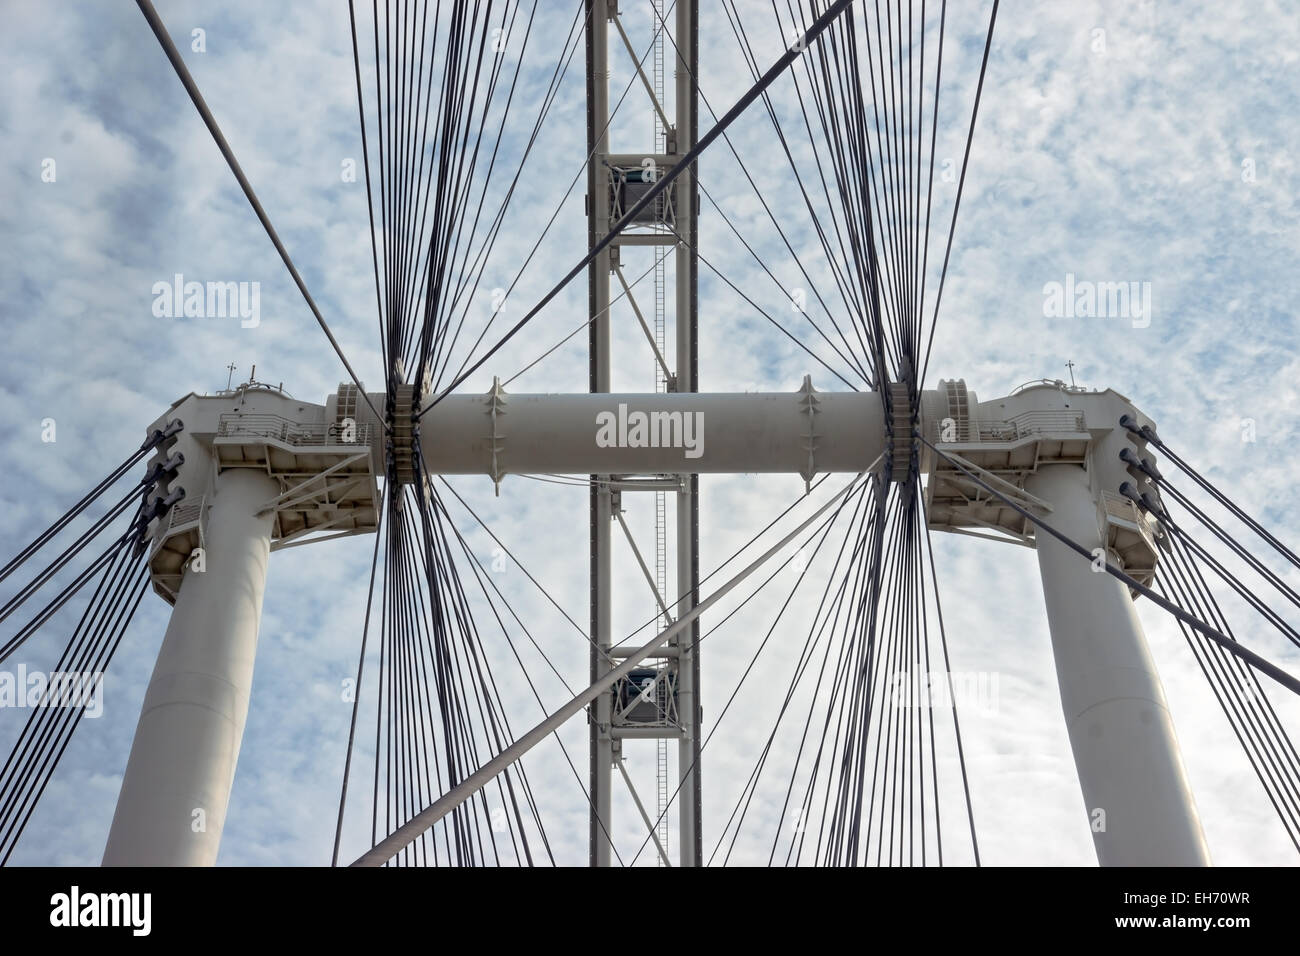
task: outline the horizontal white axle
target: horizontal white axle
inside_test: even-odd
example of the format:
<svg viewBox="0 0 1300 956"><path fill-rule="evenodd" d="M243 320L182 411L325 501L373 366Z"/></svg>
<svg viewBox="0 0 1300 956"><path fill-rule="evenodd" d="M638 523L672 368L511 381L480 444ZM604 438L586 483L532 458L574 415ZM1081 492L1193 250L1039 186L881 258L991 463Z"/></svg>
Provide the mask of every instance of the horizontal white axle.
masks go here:
<svg viewBox="0 0 1300 956"><path fill-rule="evenodd" d="M449 395L426 412L420 420L420 442L426 472L438 474L486 474L498 479L505 474L622 474L790 473L808 476L828 472L857 473L871 468L887 444L881 397L873 392L826 393L806 391L781 393L681 394L523 394Z"/></svg>

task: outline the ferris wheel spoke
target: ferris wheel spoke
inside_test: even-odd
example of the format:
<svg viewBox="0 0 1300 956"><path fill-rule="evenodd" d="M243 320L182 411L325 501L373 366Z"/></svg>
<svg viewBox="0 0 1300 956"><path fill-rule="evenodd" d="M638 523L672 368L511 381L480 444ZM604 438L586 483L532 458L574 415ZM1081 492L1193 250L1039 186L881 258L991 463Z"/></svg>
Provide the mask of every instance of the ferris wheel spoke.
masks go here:
<svg viewBox="0 0 1300 956"><path fill-rule="evenodd" d="M825 648L809 698L807 711L800 733L800 742L792 764L783 802L783 813L788 812L813 723L820 706L825 710L818 747L811 765L784 861L788 865L792 856L800 863L803 840L816 810L816 793L821 775L828 763L823 760L827 732L833 719L832 715L842 694L841 682L850 647L848 636L853 608L859 604L863 590L874 575L875 542L883 525L884 513L880 506L878 486L873 486L872 498L865 504L847 543L852 545L833 599L828 604L824 598L813 621L817 631L802 666L805 670L811 666L817 642L826 634ZM836 662L827 696L822 696L832 651L836 652ZM773 836L768 864L773 861L781 839L780 829ZM823 805L819 815L819 831L828 813ZM828 776L825 787L828 798L830 785ZM843 550L836 563L843 559Z"/></svg>
<svg viewBox="0 0 1300 956"><path fill-rule="evenodd" d="M502 57L495 57L472 148L469 142L478 95L483 47L488 35L486 28L479 36L479 52L468 99L455 103L455 113L466 117L457 144L451 137L442 137L440 150L451 148L456 158L438 171L434 229L429 233L427 254L423 253L424 225L430 189L425 187L425 200L414 240L414 259L420 263L419 271L411 270L410 283L405 292L405 309L414 316L419 303L418 288L425 287L418 348L420 361L410 360L419 367L436 362L429 350L437 342L467 276L464 260L471 248L497 164L500 141L514 101L514 92L527 55L536 8L535 1L521 43L507 97L501 113L496 143L479 186L478 201L472 198L487 121L500 79ZM511 42L517 5L512 12L503 9L498 41L503 47ZM415 174L417 197L425 152L422 132L419 169ZM530 153L526 149L520 160L517 175L521 174ZM466 216L471 205L477 210L466 230ZM443 209L450 209L449 214L439 215Z"/></svg>
<svg viewBox="0 0 1300 956"><path fill-rule="evenodd" d="M453 655L462 661L457 667L462 699L476 701L484 746L492 750L500 750L513 736L497 683L456 564L452 558L450 542L445 527L432 502L420 499L420 524L424 527L423 541L431 559L424 564L426 578L435 565L438 589L453 610L456 629L462 634L462 642L450 644ZM517 829L525 854L531 859L524 825L514 794L513 775L517 775L545 849L550 859L550 845L534 800L526 772L521 765L511 773L503 774L494 784L504 805L507 790L514 814L507 829L513 839ZM468 738L466 769L481 762L475 735ZM490 836L497 829L494 821L489 828ZM467 682L466 673L471 691L464 690ZM430 578L430 594L435 592Z"/></svg>
<svg viewBox="0 0 1300 956"><path fill-rule="evenodd" d="M372 818L372 842L407 821L414 811L481 762L483 748L498 750L514 737L490 659L453 557L454 543L445 526L444 509L405 498L404 505L389 500L381 610ZM438 828L422 835L393 857L392 864L511 862L528 865L535 862L530 833L537 834L547 859L554 863L550 841L526 770L520 764L492 782L491 795L485 789ZM350 736L339 827L352 763L355 733ZM366 651L358 665L358 702Z"/></svg>
<svg viewBox="0 0 1300 956"><path fill-rule="evenodd" d="M949 699L953 701L953 730L958 761L962 782L964 800L975 865L980 866L978 841L970 793L969 778L960 726L959 714L952 679L952 667L938 584L938 577L930 531L930 522L925 503L925 497L917 489L921 507L921 516L926 538L926 557L929 568L929 578L934 598L935 613L939 632L946 686Z"/></svg>
<svg viewBox="0 0 1300 956"><path fill-rule="evenodd" d="M537 3L520 27L519 5L502 7L499 20L464 3L438 9L430 29L427 4L418 17L410 4L395 18L385 4L382 42L377 3L373 26L380 229L385 236L383 278L375 267L387 378L412 376L418 386L436 363L433 352L445 343L445 331L474 273L468 265L472 249L479 246L475 266L478 276L514 193L511 185L481 239L476 240L500 162L502 142L530 47ZM514 182L521 177L571 54L570 45L579 20L576 16L542 100L533 133L518 162ZM502 84L505 45L519 47L509 84ZM371 179L364 113L361 109L368 183ZM489 119L494 119L497 130L487 157ZM364 100L358 58L354 52L359 100Z"/></svg>
<svg viewBox="0 0 1300 956"><path fill-rule="evenodd" d="M684 245L693 251L701 262L759 314L830 373L852 390L857 391L857 387L824 359L813 352L811 348L764 309L736 284L726 276L681 235L675 228L669 226L669 231ZM832 349L837 348L831 342Z"/></svg>
<svg viewBox="0 0 1300 956"><path fill-rule="evenodd" d="M369 148L362 87L361 71L354 5L354 0L349 0L349 16L359 119L363 156L369 229L376 300L377 316L379 324L381 351L385 369L391 365L388 355L386 337L383 333L386 326L386 320L379 273L378 248L375 226L373 192L370 168ZM337 863L337 837L334 856Z"/></svg>
<svg viewBox="0 0 1300 956"><path fill-rule="evenodd" d="M532 634L491 576L472 553L467 542L456 527L442 502L438 499L436 504L458 541L483 595L488 604L533 695L544 715L548 712L529 670L509 637L508 630L496 607L496 603L486 586L490 584L492 592L533 646L570 696L576 693ZM589 808L596 816L599 828L608 840L620 865L625 865L603 819L557 730L553 735Z"/></svg>
<svg viewBox="0 0 1300 956"><path fill-rule="evenodd" d="M840 350L804 309L799 309L812 327L832 348L870 387L873 381L871 372L852 356L853 349L816 283L807 270L763 193L757 184L729 136L724 133L723 138L768 218L777 231L783 243L844 345L845 351ZM697 175L696 182L700 191L763 270L788 297L789 292L741 233ZM765 89L761 95L765 109L772 121L791 167L795 174L809 211L820 237L820 224L808 198L789 150L772 105L769 91ZM666 15L661 17L656 9L655 14L677 56L678 63L694 81L701 100L717 124L718 116L689 67L676 41L666 29ZM846 308L853 309L840 278L838 266L833 256L827 256L827 262ZM756 62L746 44L742 43L742 48L752 79L756 84L761 79ZM724 3L723 9L731 20L731 12ZM794 77L796 71L790 70L790 76Z"/></svg>
<svg viewBox="0 0 1300 956"><path fill-rule="evenodd" d="M735 552L721 565L708 575L702 579L701 584L705 583L723 570L728 565L759 540L765 534L774 528L778 522L787 516L799 502L797 501L793 503L754 536L748 542ZM444 478L442 483L447 486L480 526L484 529L498 546L505 550L508 556L518 564L532 582L543 594L549 600L555 603L548 592L539 585L513 554L511 554L504 544L500 540L455 490ZM781 571L777 569L746 598L721 621L711 626L709 630L701 637L701 640L718 629L747 604ZM643 630L647 626L654 624L658 617L650 619L644 624L628 633L627 636L613 644L611 648L618 648L629 642L638 633ZM809 536L809 543L816 537L819 532L824 534L824 530L828 530L830 522L834 520L834 516L831 517L815 532ZM638 851L637 856L627 865L634 865L639 856L650 844L650 837L646 837ZM669 798L666 804L660 814L660 819L667 813L676 797L678 793L674 792ZM570 622L574 627L586 639L590 640L581 630L578 625L569 618ZM719 723L731 705L729 703L723 710L719 717ZM814 491L823 482L827 479L824 475L814 486ZM522 621L513 612L511 608L511 613L522 628ZM608 659L610 666L613 666L613 659ZM501 592L495 587L495 582L489 582L493 584L493 589ZM836 510L835 515L839 515L839 510ZM609 653L601 648L602 653ZM504 603L504 595L500 595L503 601ZM508 602L505 602L507 607L509 607ZM528 633L526 627L524 632ZM617 856L617 850L615 847L615 852ZM863 488L868 487L864 484ZM602 820L601 827L604 825ZM675 600L679 601L680 597ZM707 746L707 739L705 743Z"/></svg>
<svg viewBox="0 0 1300 956"><path fill-rule="evenodd" d="M818 850L825 844L824 864L852 865L857 862L856 845L851 853L845 849L851 827L855 835L861 819L860 811L850 816L849 801L860 800L864 785L862 773L874 713L874 684L882 656L878 646L885 628L879 612L883 594L893 580L889 568L899 557L901 546L897 532L901 520L897 501L884 496L877 504L879 517L867 544L869 570L860 583L848 618L849 630L837 672L836 693L839 703L834 713L835 732L830 747L822 815L818 833ZM886 751L880 746L884 720L875 720L877 742L873 752L878 758ZM870 840L870 824L868 820L868 844Z"/></svg>
<svg viewBox="0 0 1300 956"><path fill-rule="evenodd" d="M901 5L896 29L889 4L885 3L885 22L882 30L880 15L881 3L875 3L876 40L876 64L879 69L879 90L872 66L870 29L864 30L872 104L872 117L876 134L876 151L870 149L870 127L860 95L855 102L857 113L855 120L867 156L879 155L879 170L874 174L886 199L882 207L888 210L884 220L894 320L890 333L901 375L908 353L903 343L911 319L905 244L907 226L903 203L906 191L904 150L912 137L903 135L899 127L902 93L902 59L905 48L901 36ZM885 45L886 38L890 41L887 71ZM856 47L849 50L852 60L856 60ZM881 200L877 199L877 207L882 208Z"/></svg>
<svg viewBox="0 0 1300 956"><path fill-rule="evenodd" d="M427 413L506 344L602 252L606 249L639 214L667 190L677 177L692 167L696 160L767 87L788 68L797 55L797 51L787 51L732 107L725 116L697 141L667 173L657 178L655 182L609 231L596 241L584 257L576 264L480 358L445 387L422 409L417 418ZM805 45L814 42L836 18L851 4L852 0L835 0L804 34L802 41Z"/></svg>
<svg viewBox="0 0 1300 956"><path fill-rule="evenodd" d="M378 843L353 864L366 867L381 865L400 852L429 828L454 812L565 722L584 709L596 698L608 690L657 649L684 630L776 554L780 552L854 489L863 479L858 475L791 531L715 590L711 596L693 607L644 645L629 651L623 662L605 673L585 690L573 698L415 816Z"/></svg>
<svg viewBox="0 0 1300 956"><path fill-rule="evenodd" d="M471 225L460 264L451 273L459 278L448 299L436 344L449 356L455 345L494 248L514 196L516 188L555 98L553 91L558 92L572 56L566 40L541 109L528 143L523 152L513 178L471 264L469 259L481 214L486 202L487 188L496 167L510 106L513 102L523 61L522 51L517 62L506 105L502 115L474 221ZM448 340L446 333L463 298L463 304L455 332ZM526 48L537 6L535 1L523 43ZM441 367L436 351L433 356L434 369ZM574 27L579 23L579 16L575 16Z"/></svg>
<svg viewBox="0 0 1300 956"><path fill-rule="evenodd" d="M827 317L835 328L845 346L845 350L841 350L806 311L800 310L807 321L821 337L850 369L861 377L868 388L873 386L871 374L852 353L852 347L833 317L828 311ZM699 182L701 192L757 263L787 297L789 293L752 246L741 234L731 219L714 199L705 186ZM739 292L739 287L724 276L712 264L706 263L709 268L735 290ZM691 246L674 228L673 232L684 245ZM775 320L764 312L765 317L775 324ZM820 301L820 293L816 293Z"/></svg>
<svg viewBox="0 0 1300 956"><path fill-rule="evenodd" d="M354 688L354 694L341 788L331 866L337 866L355 743L370 625L376 576L380 558L380 546L385 534L384 518L387 512L386 504L389 489L386 485L380 504L366 598L366 606L363 619L362 636Z"/></svg>
<svg viewBox="0 0 1300 956"><path fill-rule="evenodd" d="M813 688L787 790L787 801L798 778L810 728L819 708L823 711L817 750L813 752L803 798L798 808L799 817L784 861L788 864L792 854L796 863L801 861L803 843L815 814L817 819L818 845L823 839L829 811L828 804L831 792L833 763L827 756L827 739L832 723L837 725L836 738L831 744L831 753L838 747L840 719L835 715L843 710L844 678L851 658L853 629L852 619L870 582L878 576L879 544L884 529L885 515L880 495L875 493L854 531L853 548L835 598L822 617L821 632L829 634L816 681ZM834 650L836 661L827 694L823 697L827 665ZM774 855L781 836L778 832L774 837L769 863ZM816 793L820 786L824 792L821 808L817 809Z"/></svg>
<svg viewBox="0 0 1300 956"><path fill-rule="evenodd" d="M776 739L802 681L817 670L789 774L771 844L769 864L785 842L784 862L800 862L808 833L816 832L816 861L834 865L927 863L933 850L940 865L944 860L937 732L934 712L898 707L896 676L929 672L931 643L921 543L923 510L916 496L894 491L886 483L881 495L856 515L830 575L775 722L709 858L727 863L738 848L746 816L758 796L761 778L774 757ZM794 806L794 825L787 841L784 827ZM978 865L978 848L971 818L972 851ZM807 780L796 805L795 793L801 779ZM958 733L958 760L965 766ZM836 665L828 672L833 651ZM824 642L818 666L818 644Z"/></svg>
<svg viewBox="0 0 1300 956"><path fill-rule="evenodd" d="M921 372L917 380L919 389L925 380L945 282L952 249L952 245L969 159L971 146L994 32L999 0L993 0L985 43L968 132L964 149L962 165L944 255Z"/></svg>
<svg viewBox="0 0 1300 956"><path fill-rule="evenodd" d="M925 308L928 273L928 256L930 245L930 230L933 196L934 170L942 76L943 44L946 26L946 0L941 6L934 86L931 109L931 133L929 151L929 163L926 179L926 202L924 223L920 230L920 280L916 301L914 354L920 354L922 346L923 323L922 314ZM922 108L918 113L918 129L924 134L924 97L922 84L921 92ZM924 73L924 25L922 31L922 73ZM920 175L921 151L918 151L918 179ZM917 219L919 223L920 216L918 191ZM918 390L923 386L918 381Z"/></svg>
<svg viewBox="0 0 1300 956"><path fill-rule="evenodd" d="M847 281L820 217L814 207L777 115L770 93L765 92L763 98L765 108L795 180L826 259L826 263L842 302L850 315L862 311L863 306L851 284ZM733 0L729 5L724 3L723 8L739 45L751 75L757 79L758 64L738 8ZM847 350L852 354L853 350L846 335L835 321L828 305L814 285L814 293L834 325ZM823 176L820 181L828 212L838 235L838 217ZM863 357L869 361L869 351L862 340L860 326L855 322L851 324ZM791 69L789 76L802 105L802 96L798 80L798 70ZM874 387L875 370L868 365L862 375ZM814 148L814 157L820 172L820 160L808 126L811 144ZM701 98L712 114L712 108L701 91ZM841 244L838 252L848 261ZM807 276L801 262L800 270ZM803 65L806 73L808 68L805 61Z"/></svg>
<svg viewBox="0 0 1300 956"><path fill-rule="evenodd" d="M854 502L855 513L870 485L864 482L857 491L842 500L833 512L807 536L796 555L804 555L811 545L812 553L807 556L807 564L796 576L796 580L775 614L771 623L720 711L709 733L701 744L700 759L725 719L785 614L808 575L808 569L817 556L835 524L844 512L850 501ZM780 575L791 568L789 561L780 564L721 619L711 625L691 646L696 647L707 637L713 635L739 614ZM654 823L655 828L668 812L681 793L683 783L679 782L666 801L658 819ZM633 864L650 844L648 837L639 848ZM686 779L686 773L680 773L679 778ZM828 578L827 588L832 583ZM693 762L689 769L695 769Z"/></svg>
<svg viewBox="0 0 1300 956"><path fill-rule="evenodd" d="M820 637L821 629L816 626L827 598L839 578L835 572L843 557L845 544L854 538L854 529L860 525L864 501L870 500L872 485L864 482L861 492L854 496L854 507L834 565L828 574L817 612L813 616L808 638L805 642L794 668L791 682L780 707L772 730L730 816L724 825L708 862L711 864L739 812L743 822L742 800L746 810L760 773L769 753L777 731L801 679L816 643L815 633ZM728 698L705 742L706 747L716 733L763 649L799 587L806 578L831 529L828 521L804 569L800 572L788 596L781 606L771 628ZM776 824L779 831L784 819L785 807ZM815 534L803 545L806 550ZM836 513L837 518L843 511L843 506ZM716 630L720 624L712 627L710 631ZM735 830L739 833L739 822ZM839 590L843 589L842 581Z"/></svg>
<svg viewBox="0 0 1300 956"><path fill-rule="evenodd" d="M820 225L820 219L813 208L806 188L775 116L775 110L770 110L774 124L813 220L828 261L832 266L843 296L858 314L866 311L867 306L844 269L853 261L844 243L844 234L841 227L841 216L844 211L841 196L833 199L822 160L823 143L814 135L797 69L790 74L799 109L799 114L817 172L817 181L826 204L825 211L834 234L835 242L832 246L829 233ZM756 61L738 8L733 0L729 6L734 13L733 33L738 31L738 38L746 49L752 70ZM817 85L809 57L803 57L801 64L811 94L816 97ZM777 31L784 32L779 11L774 0L771 4ZM791 24L795 24L795 12L788 0L786 4ZM820 110L820 101L816 99L823 130L825 134L824 114ZM800 14L799 23L806 23L806 19ZM839 263L840 259L846 264L842 269Z"/></svg>
<svg viewBox="0 0 1300 956"><path fill-rule="evenodd" d="M587 633L559 603L547 588L543 586L519 559L496 534L491 528L444 477L440 476L440 480L471 517L502 551L524 574L527 579L556 610L563 616L579 635L593 647L597 646ZM607 658L607 662L612 663L612 659Z"/></svg>
<svg viewBox="0 0 1300 956"><path fill-rule="evenodd" d="M562 338L518 371L501 382L501 388L507 386L557 351L581 332L588 329L602 316L610 312L614 304L626 298L630 298L630 290L634 289L673 253L673 247L669 246L650 266L633 280L624 291L611 296L608 304L601 309L594 311L591 317L576 327ZM590 485L588 480L584 485Z"/></svg>
<svg viewBox="0 0 1300 956"><path fill-rule="evenodd" d="M529 252L510 283L505 287L499 304L469 347L465 356L454 377L460 377L469 365L475 352L481 344L494 323L497 316L502 314L505 305L544 241L549 232L595 154L595 146L587 153L571 179L567 188L549 217L541 233L531 247ZM634 77L627 84L611 111L602 133L608 130L617 116L635 81ZM449 365L451 358L451 348L449 345L444 351L443 363L439 367L434 381L440 383ZM574 35L574 43L565 60L565 73L567 73L569 62L578 48L577 38L581 37L581 32ZM463 325L469 306L468 300L460 316L457 334ZM642 62L653 48L653 41L642 56ZM541 124L534 129L533 137L534 141ZM578 5L580 14L586 0ZM512 183L511 189L512 193L516 183Z"/></svg>
<svg viewBox="0 0 1300 956"><path fill-rule="evenodd" d="M856 21L848 20L816 51L819 74L810 85L844 206L846 230L863 298L872 303L865 334L881 368L892 352L896 378L903 366L903 353L898 344L898 331L906 322L900 249L899 187L891 174L897 134L886 138L881 129L881 114L886 112L886 130L890 105L885 94L884 33L876 4L876 56L873 61L870 29L864 25L867 89L863 86ZM876 136L873 148L865 102L869 92ZM876 79L876 66L880 71L880 85Z"/></svg>

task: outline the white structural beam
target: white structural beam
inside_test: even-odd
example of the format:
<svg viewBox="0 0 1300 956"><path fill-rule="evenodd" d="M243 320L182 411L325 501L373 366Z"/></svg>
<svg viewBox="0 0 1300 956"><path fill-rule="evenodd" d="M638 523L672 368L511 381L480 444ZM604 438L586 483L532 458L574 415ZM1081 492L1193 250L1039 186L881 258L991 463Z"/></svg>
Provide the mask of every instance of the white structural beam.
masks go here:
<svg viewBox="0 0 1300 956"><path fill-rule="evenodd" d="M431 473L450 474L538 473L616 475L643 474L766 473L808 474L810 457L816 473L857 473L876 460L887 444L882 402L873 392L817 392L817 415L811 420L801 392L694 394L680 392L633 394L506 394L496 422L490 414L492 395L448 395L424 415L420 430L424 463Z"/></svg>
<svg viewBox="0 0 1300 956"><path fill-rule="evenodd" d="M1164 693L1128 588L1110 574L1096 572L1081 556L1050 535L1037 535L1037 548L1063 709L1099 862L1104 866L1209 866L1209 856ZM1076 464L1046 465L1027 481L1030 492L1053 505L1052 524L1058 530L1087 549L1103 548L1096 502L1085 470Z"/></svg>
<svg viewBox="0 0 1300 956"><path fill-rule="evenodd" d="M608 24L612 10L610 0L588 0L587 32L588 217L588 249L594 248L608 234L610 223L610 197L602 159L609 151L609 73ZM612 631L612 494L608 485L609 472L598 467L576 473L594 475L605 481L590 492L591 622L590 678L594 683L605 671ZM612 712L611 695L603 694L592 706L589 736L590 787L593 811L589 820L590 864L609 867L613 855L611 842L613 741L610 735ZM610 274L612 259L610 247L598 254L589 267L589 391L596 394L611 392ZM516 429L513 401L507 398L506 428Z"/></svg>
<svg viewBox="0 0 1300 956"><path fill-rule="evenodd" d="M265 502L279 491L277 482L262 471L240 469L221 472L213 494L202 570L187 568L144 700L103 859L104 865L212 865L216 861L248 708L274 512L258 513Z"/></svg>
<svg viewBox="0 0 1300 956"><path fill-rule="evenodd" d="M702 828L701 743L700 660L697 647L700 631L698 622L674 641L679 650L677 686L679 722L686 733L679 743L678 765L680 777L678 804L679 860L683 867L703 864ZM684 240L675 249L676 335L677 393L698 393L698 198L695 166L682 171L675 182L676 231ZM698 146L698 6L696 0L676 0L674 21L675 135L671 137L670 150L684 156ZM689 613L698 600L699 560L699 475L705 468L693 468L688 488L677 496L676 513L677 594L681 595L676 609L678 617Z"/></svg>

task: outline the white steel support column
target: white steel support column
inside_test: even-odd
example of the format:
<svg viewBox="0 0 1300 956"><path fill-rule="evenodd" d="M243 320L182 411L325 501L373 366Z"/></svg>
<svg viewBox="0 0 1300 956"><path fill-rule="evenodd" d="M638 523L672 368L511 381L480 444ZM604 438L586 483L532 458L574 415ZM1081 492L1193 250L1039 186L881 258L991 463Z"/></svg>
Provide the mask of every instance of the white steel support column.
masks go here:
<svg viewBox="0 0 1300 956"><path fill-rule="evenodd" d="M1047 534L1037 534L1037 548L1062 703L1099 862L1105 866L1209 866L1209 856L1163 692L1136 610L1126 587L1111 575L1097 572L1075 552ZM1027 481L1027 490L1052 506L1048 521L1059 531L1090 550L1102 546L1097 505L1085 470L1076 464L1046 465Z"/></svg>
<svg viewBox="0 0 1300 956"><path fill-rule="evenodd" d="M684 734L679 743L679 769L682 779L677 798L679 810L679 862L683 867L702 863L700 765L700 660L695 645L700 633L698 619L687 632L679 635L678 712ZM697 287L697 207L694 170L686 170L674 181L677 230L689 245L680 242L676 249L676 298L677 392L698 392ZM698 13L695 0L676 0L675 17L676 155L683 155L695 147L698 131L696 108L696 78L698 74ZM684 595L674 611L678 619L689 612L698 599L698 475L690 475L687 488L677 495L677 594Z"/></svg>
<svg viewBox="0 0 1300 956"><path fill-rule="evenodd" d="M217 478L207 525L203 570L187 569L144 700L103 859L104 865L213 865L216 860L248 709L274 512L258 515L257 511L280 491L277 482L264 472L228 469Z"/></svg>
<svg viewBox="0 0 1300 956"><path fill-rule="evenodd" d="M619 14L617 0L587 0L588 147L591 154L588 179L589 249L610 229L610 165L641 164L651 155L671 164L696 143L695 91L697 16L694 0L678 0L672 26L672 45L682 53L675 57L675 125L662 149L659 143L629 154L612 154L606 128L609 122L609 55L612 42L626 48L664 123L668 119L639 62L641 48L613 18ZM675 392L696 392L696 210L694 177L688 173L676 179L671 206L676 228L687 241L675 249L676 315ZM687 775L677 797L681 810L681 863L688 865L698 862L702 849L696 824L699 810L698 761L698 662L691 651L698 628L679 636L671 656L679 663L677 718L685 730L679 764ZM592 323L589 342L591 361L590 392L610 392L610 264L624 246L672 244L656 235L653 225L650 232L616 240L592 263L589 274ZM611 562L609 525L613 504L608 493L593 489L591 503L592 529L592 633L596 646L610 641ZM611 851L598 825L598 816L606 819L612 770L608 719L611 715L608 700L595 703L591 741L593 811L591 828L592 864L608 865ZM677 592L693 589L698 576L698 480L692 475L685 490L677 495ZM593 647L592 680L606 667ZM680 615L694 605L690 594L674 610ZM592 472L595 478L608 478L608 472ZM652 16L652 28L661 28L657 16Z"/></svg>
<svg viewBox="0 0 1300 956"><path fill-rule="evenodd" d="M607 233L611 225L611 168L642 167L647 158L672 165L697 142L694 78L697 66L697 13L693 0L677 0L673 22L667 26L675 50L675 125L662 149L657 141L647 150L612 153L609 141L609 56L614 45L631 56L631 65L648 89L650 85L639 62L643 48L614 17L618 14L617 0L587 0L588 146L590 153L587 205L589 249ZM681 738L680 767L686 776L676 798L680 807L680 860L685 866L699 863L702 850L697 822L699 813L698 752L699 745L698 662L693 652L698 626L678 636L666 654L680 670L676 676L678 727L659 727L657 735ZM675 181L670 205L676 230L686 239L675 248L675 351L660 358L674 365L675 392L696 392L696 208L694 176L687 172ZM591 393L610 393L611 301L611 263L621 260L626 249L675 245L673 238L652 223L638 222L633 235L619 235L589 268L589 303L592 319L589 342ZM611 559L609 522L616 504L607 490L592 489L591 506L592 681L609 667L596 648L611 641ZM591 743L593 810L591 822L591 864L607 866L612 855L600 822L608 823L613 754L610 735L612 710L606 698L593 704ZM691 461L673 471L691 476L677 498L676 547L676 593L695 589L698 577L698 505L696 473L707 470ZM654 474L658 471L634 466L620 469L612 465L581 472L603 481L611 474ZM693 607L696 596L689 594L672 609L677 616ZM588 441L582 450L582 461L590 451L607 450ZM665 120L664 106L651 90L660 117ZM619 727L616 732L637 728L653 738L656 729ZM657 17L652 16L652 28L661 28ZM589 414L584 430L595 423Z"/></svg>
<svg viewBox="0 0 1300 956"><path fill-rule="evenodd" d="M609 230L610 204L603 171L603 159L609 151L608 51L610 0L588 0L587 56L588 144L588 247L594 246ZM591 631L594 644L590 657L590 675L593 683L609 670L606 657L597 651L612 643L611 495L607 483L591 489ZM590 816L590 865L609 866L611 862L613 740L609 734L612 717L611 696L605 693L593 701L590 737L591 795L594 811ZM607 248L596 257L589 270L590 311L594 318L589 331L590 392L611 391L610 328L610 253ZM609 475L592 475L595 479L608 482Z"/></svg>

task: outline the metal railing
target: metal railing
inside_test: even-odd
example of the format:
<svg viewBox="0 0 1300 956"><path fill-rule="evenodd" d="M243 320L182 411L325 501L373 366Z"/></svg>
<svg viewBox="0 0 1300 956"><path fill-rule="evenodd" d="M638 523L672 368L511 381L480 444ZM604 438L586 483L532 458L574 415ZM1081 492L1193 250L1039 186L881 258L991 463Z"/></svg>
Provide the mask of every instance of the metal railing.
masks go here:
<svg viewBox="0 0 1300 956"><path fill-rule="evenodd" d="M979 435L973 440L984 441L1011 441L1031 435L1054 432L1082 433L1087 431L1086 420L1083 412L1063 409L1025 412L1003 421L975 423Z"/></svg>
<svg viewBox="0 0 1300 956"><path fill-rule="evenodd" d="M345 432L343 426L333 423L301 423L273 414L252 414L228 413L220 416L216 438L237 438L252 437L272 439L293 446L367 446L370 439L370 425L356 423L352 428L354 441L344 441Z"/></svg>

